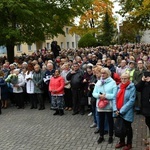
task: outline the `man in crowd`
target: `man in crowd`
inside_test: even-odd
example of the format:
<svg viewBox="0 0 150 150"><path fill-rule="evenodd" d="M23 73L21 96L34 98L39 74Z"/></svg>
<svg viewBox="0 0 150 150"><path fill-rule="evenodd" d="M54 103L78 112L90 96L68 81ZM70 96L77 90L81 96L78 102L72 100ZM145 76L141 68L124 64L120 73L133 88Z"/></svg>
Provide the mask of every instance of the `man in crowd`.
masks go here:
<svg viewBox="0 0 150 150"><path fill-rule="evenodd" d="M73 104L73 114L71 115L75 115L79 113L80 109L80 102L81 98L83 95L83 86L82 86L84 74L82 70L79 69L79 65L78 63L74 63L73 66L73 71L72 71L68 73L66 78L68 79L66 80L70 80L71 88L72 92Z"/></svg>

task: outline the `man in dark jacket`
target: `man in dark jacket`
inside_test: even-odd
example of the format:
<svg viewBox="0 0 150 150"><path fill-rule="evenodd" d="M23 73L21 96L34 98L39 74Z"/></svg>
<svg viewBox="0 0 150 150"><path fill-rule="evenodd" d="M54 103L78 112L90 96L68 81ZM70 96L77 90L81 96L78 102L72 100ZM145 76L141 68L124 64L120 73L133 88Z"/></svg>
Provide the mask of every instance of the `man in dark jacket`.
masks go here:
<svg viewBox="0 0 150 150"><path fill-rule="evenodd" d="M57 45L57 41L53 41L51 44L51 51L52 51L54 55L54 57L55 59L58 55L59 57L59 51L61 50L59 45Z"/></svg>
<svg viewBox="0 0 150 150"><path fill-rule="evenodd" d="M106 65L103 66L107 68L112 72L116 72L116 70L115 66L111 63L111 59L109 57L106 61Z"/></svg>
<svg viewBox="0 0 150 150"><path fill-rule="evenodd" d="M49 84L50 80L53 75L55 71L53 68L53 64L52 63L48 63L47 66L47 68L43 78L45 84L44 85L44 92L45 90L44 96L45 98L49 98L49 102L51 103L51 92L50 94L48 87L49 89Z"/></svg>
<svg viewBox="0 0 150 150"><path fill-rule="evenodd" d="M75 115L79 113L80 101L83 95L83 86L82 86L84 74L82 70L79 69L79 65L78 63L74 63L73 66L74 69L72 69L74 70L68 73L66 78L68 79L66 80L70 80L71 87L72 91L73 105L73 114L71 115Z"/></svg>
<svg viewBox="0 0 150 150"><path fill-rule="evenodd" d="M137 63L137 67L134 72L133 75L133 82L135 85L140 82L144 73L145 71L146 73L146 69L144 68L144 64L142 60L139 60ZM140 114L141 102L141 93L140 92L136 92L136 97L135 108L136 114Z"/></svg>
<svg viewBox="0 0 150 150"><path fill-rule="evenodd" d="M149 71L149 75L147 76L145 75L143 76L141 81L137 84L136 83L136 87L137 91L141 92L141 111L142 113L145 117L145 122L148 127L150 133L150 110L149 112L150 108L150 70L148 70L146 71ZM149 64L149 69L150 69L150 62Z"/></svg>

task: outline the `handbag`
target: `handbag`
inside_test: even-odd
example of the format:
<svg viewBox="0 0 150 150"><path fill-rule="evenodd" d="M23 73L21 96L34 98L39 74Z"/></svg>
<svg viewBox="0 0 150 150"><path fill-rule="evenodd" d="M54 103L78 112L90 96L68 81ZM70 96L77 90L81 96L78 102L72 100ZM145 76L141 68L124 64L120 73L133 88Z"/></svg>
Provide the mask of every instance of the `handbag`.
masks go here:
<svg viewBox="0 0 150 150"><path fill-rule="evenodd" d="M98 107L101 109L106 107L109 103L110 102L106 99L100 99L98 103ZM104 86L102 86L103 88L104 93L105 91Z"/></svg>
<svg viewBox="0 0 150 150"><path fill-rule="evenodd" d="M127 131L126 127L124 123L124 119L120 116L118 116L115 121L114 126L114 130L116 138L117 137L122 138L126 137L127 133Z"/></svg>
<svg viewBox="0 0 150 150"><path fill-rule="evenodd" d="M106 99L100 99L98 103L98 107L100 108L104 108L108 105L109 101Z"/></svg>

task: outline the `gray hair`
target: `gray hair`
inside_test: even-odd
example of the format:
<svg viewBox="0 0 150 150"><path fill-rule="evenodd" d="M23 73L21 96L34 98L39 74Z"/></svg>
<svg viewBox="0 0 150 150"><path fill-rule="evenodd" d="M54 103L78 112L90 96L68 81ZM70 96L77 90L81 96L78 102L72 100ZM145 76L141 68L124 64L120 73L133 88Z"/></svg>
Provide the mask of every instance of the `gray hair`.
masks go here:
<svg viewBox="0 0 150 150"><path fill-rule="evenodd" d="M112 76L111 75L111 71L107 68L102 68L101 71L102 73L102 71L107 73L108 77Z"/></svg>

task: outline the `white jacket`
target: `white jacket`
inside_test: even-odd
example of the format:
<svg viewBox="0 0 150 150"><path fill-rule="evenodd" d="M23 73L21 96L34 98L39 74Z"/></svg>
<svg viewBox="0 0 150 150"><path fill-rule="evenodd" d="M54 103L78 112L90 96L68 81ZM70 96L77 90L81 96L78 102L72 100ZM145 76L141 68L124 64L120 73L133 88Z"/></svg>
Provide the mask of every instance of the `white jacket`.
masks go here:
<svg viewBox="0 0 150 150"><path fill-rule="evenodd" d="M34 92L34 82L32 80L28 80L28 81L26 80L30 78L33 79L33 72L31 71L28 75L26 71L25 77L26 87L26 92L29 94L33 94Z"/></svg>
<svg viewBox="0 0 150 150"><path fill-rule="evenodd" d="M22 87L24 86L25 82L23 75L20 73L18 75L18 83L17 83L19 87L14 87L13 85L13 93L22 93L23 92L23 88Z"/></svg>

